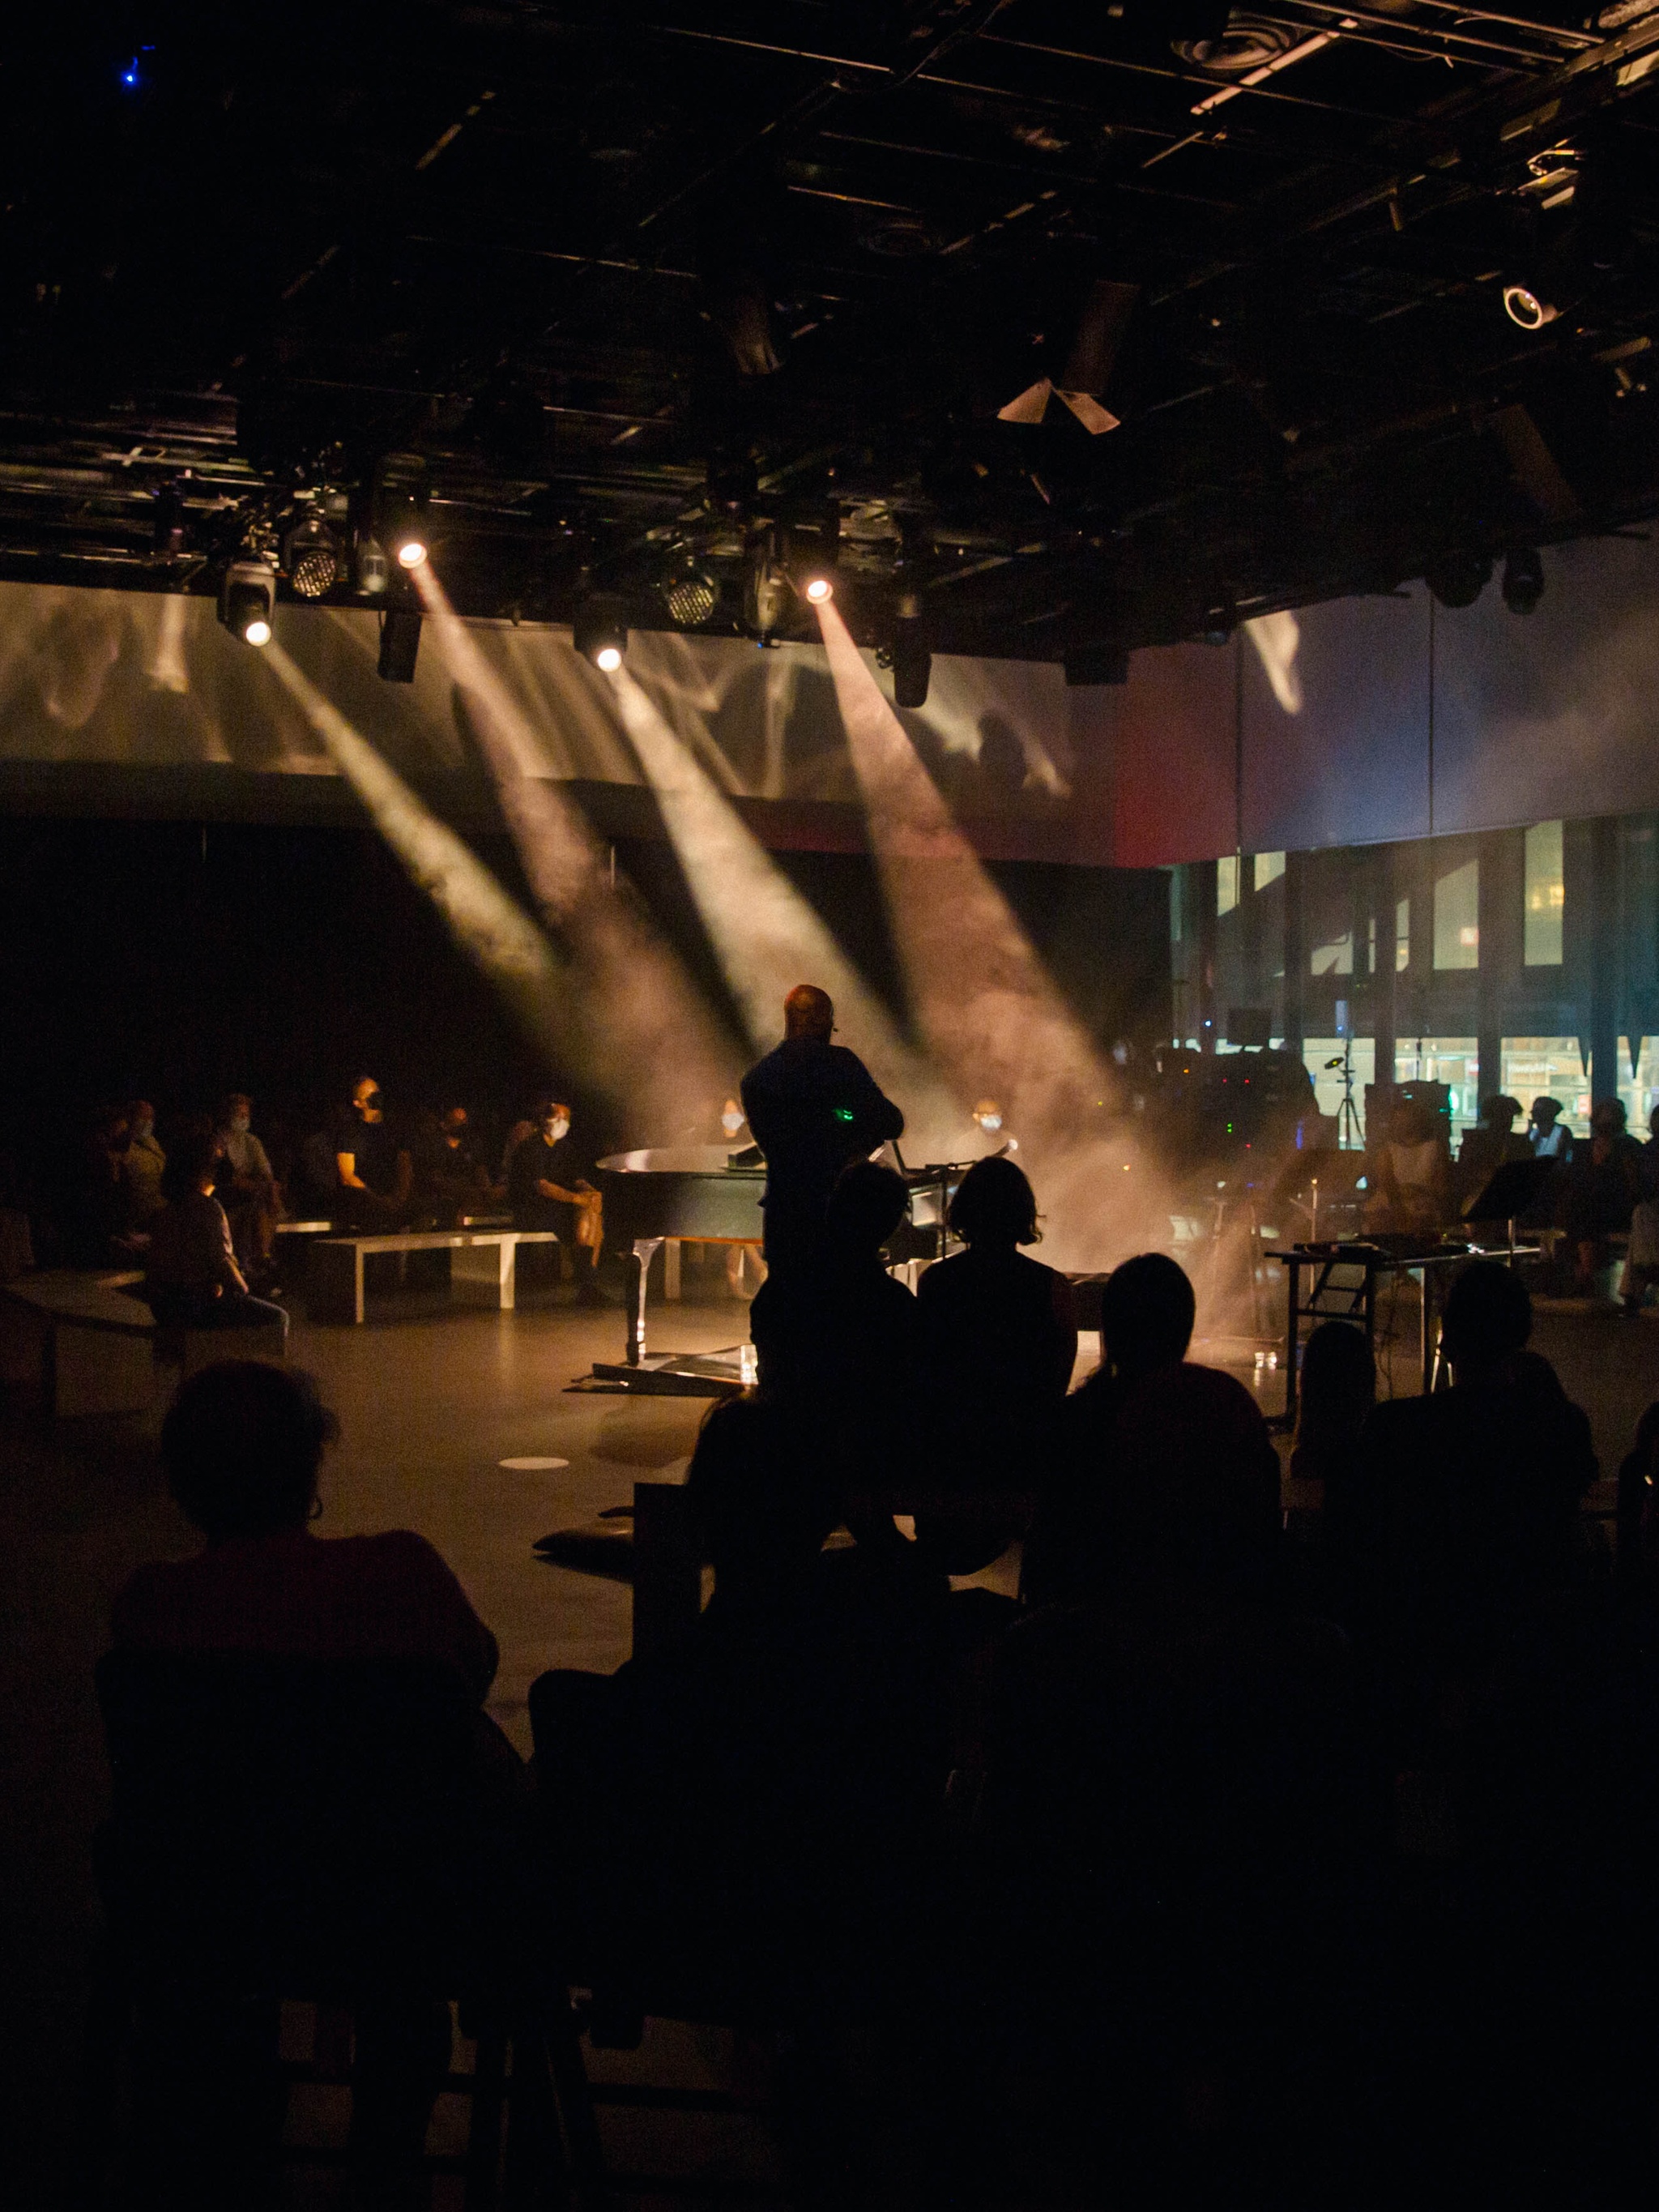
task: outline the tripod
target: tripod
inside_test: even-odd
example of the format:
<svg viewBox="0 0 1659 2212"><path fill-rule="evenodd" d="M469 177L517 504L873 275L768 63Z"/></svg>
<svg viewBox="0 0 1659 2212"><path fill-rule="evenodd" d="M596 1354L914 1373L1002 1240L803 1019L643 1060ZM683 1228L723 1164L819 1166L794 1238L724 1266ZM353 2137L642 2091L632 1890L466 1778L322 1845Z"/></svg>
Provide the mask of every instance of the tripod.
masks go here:
<svg viewBox="0 0 1659 2212"><path fill-rule="evenodd" d="M1352 1038L1345 1039L1344 1053L1326 1061L1328 1071L1340 1071L1343 1079L1343 1097L1339 1111L1337 1140L1339 1149L1364 1149L1364 1139L1360 1119L1353 1097Z"/></svg>

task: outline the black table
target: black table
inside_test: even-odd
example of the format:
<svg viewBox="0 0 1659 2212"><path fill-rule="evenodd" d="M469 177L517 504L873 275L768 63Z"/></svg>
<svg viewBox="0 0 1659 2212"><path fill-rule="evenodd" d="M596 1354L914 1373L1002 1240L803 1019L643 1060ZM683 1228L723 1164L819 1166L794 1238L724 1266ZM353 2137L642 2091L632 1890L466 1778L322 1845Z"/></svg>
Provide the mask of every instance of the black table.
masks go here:
<svg viewBox="0 0 1659 2212"><path fill-rule="evenodd" d="M1498 1258L1511 1265L1519 1258L1536 1256L1538 1246L1508 1243L1494 1249L1462 1241L1411 1243L1403 1239L1359 1239L1296 1244L1265 1254L1285 1267L1288 1279L1285 1409L1274 1426L1294 1428L1299 1389L1298 1357L1303 1322L1339 1320L1364 1327L1368 1341L1374 1342L1378 1278L1392 1273L1420 1272L1423 1285L1420 1325L1421 1386L1425 1395L1435 1387L1438 1343L1435 1291L1446 1273L1478 1258ZM1301 1295L1304 1270L1311 1279L1307 1296Z"/></svg>

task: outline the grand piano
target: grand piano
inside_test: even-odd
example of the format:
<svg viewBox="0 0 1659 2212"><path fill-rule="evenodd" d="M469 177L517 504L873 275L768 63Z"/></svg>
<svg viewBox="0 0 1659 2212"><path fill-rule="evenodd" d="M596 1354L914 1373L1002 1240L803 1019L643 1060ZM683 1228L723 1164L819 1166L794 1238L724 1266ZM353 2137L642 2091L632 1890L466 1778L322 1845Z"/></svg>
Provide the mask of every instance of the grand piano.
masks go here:
<svg viewBox="0 0 1659 2212"><path fill-rule="evenodd" d="M761 1200L767 1177L763 1161L755 1147L680 1146L641 1149L611 1155L598 1162L607 1242L629 1252L626 1347L622 1363L595 1363L594 1377L623 1382L635 1389L678 1395L721 1395L741 1387L744 1376L742 1347L711 1355L650 1354L647 1349L646 1297L649 1266L661 1243L672 1237L720 1243L760 1243L764 1234Z"/></svg>

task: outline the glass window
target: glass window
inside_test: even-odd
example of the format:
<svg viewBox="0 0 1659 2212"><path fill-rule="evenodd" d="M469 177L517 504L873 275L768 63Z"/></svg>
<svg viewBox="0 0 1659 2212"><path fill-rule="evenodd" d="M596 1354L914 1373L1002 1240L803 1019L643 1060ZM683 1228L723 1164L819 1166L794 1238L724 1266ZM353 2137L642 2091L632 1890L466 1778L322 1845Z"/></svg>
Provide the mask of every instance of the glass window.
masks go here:
<svg viewBox="0 0 1659 2212"><path fill-rule="evenodd" d="M1656 1068L1653 1048L1659 1039L1644 1037L1637 1041L1638 1047L1633 1074L1632 1071L1632 1040L1622 1036L1617 1041L1620 1056L1618 1094L1626 1109L1628 1127L1632 1134L1645 1139L1649 1133L1650 1117L1659 1104L1659 1069Z"/></svg>
<svg viewBox="0 0 1659 2212"><path fill-rule="evenodd" d="M1410 901L1408 897L1397 901L1395 911L1395 968L1397 973L1408 969L1410 956Z"/></svg>
<svg viewBox="0 0 1659 2212"><path fill-rule="evenodd" d="M1254 856L1253 872L1253 889L1259 892L1284 874L1285 868L1285 854L1282 851L1259 853Z"/></svg>
<svg viewBox="0 0 1659 2212"><path fill-rule="evenodd" d="M1316 975L1351 975L1353 971L1353 934L1349 931L1323 945L1315 947L1310 957L1311 973Z"/></svg>
<svg viewBox="0 0 1659 2212"><path fill-rule="evenodd" d="M1591 1100L1577 1036L1502 1038L1501 1089L1519 1100L1524 1110L1529 1110L1534 1097L1551 1095L1562 1102L1563 1119L1576 1135L1587 1135Z"/></svg>
<svg viewBox="0 0 1659 2212"><path fill-rule="evenodd" d="M1239 862L1237 856L1226 856L1218 860L1217 866L1217 914L1224 915L1237 908L1239 897Z"/></svg>
<svg viewBox="0 0 1659 2212"><path fill-rule="evenodd" d="M1480 1081L1477 1039L1472 1037L1428 1037L1400 1041L1396 1047L1395 1082L1423 1081L1443 1083L1448 1086L1454 1151L1463 1133L1479 1120Z"/></svg>
<svg viewBox="0 0 1659 2212"><path fill-rule="evenodd" d="M1555 821L1536 824L1526 830L1524 854L1524 962L1527 966L1558 966L1562 964L1565 898L1562 822Z"/></svg>
<svg viewBox="0 0 1659 2212"><path fill-rule="evenodd" d="M1433 964L1436 970L1473 969L1479 966L1479 860L1473 860L1437 880L1434 888L1434 939Z"/></svg>
<svg viewBox="0 0 1659 2212"><path fill-rule="evenodd" d="M1304 1040L1303 1056L1313 1082L1319 1112L1343 1121L1346 1041L1337 1037L1308 1037ZM1375 1046L1373 1038L1354 1037L1352 1050L1352 1094L1355 1120L1339 1129L1340 1141L1352 1147L1364 1146L1363 1123L1365 1087L1374 1080Z"/></svg>

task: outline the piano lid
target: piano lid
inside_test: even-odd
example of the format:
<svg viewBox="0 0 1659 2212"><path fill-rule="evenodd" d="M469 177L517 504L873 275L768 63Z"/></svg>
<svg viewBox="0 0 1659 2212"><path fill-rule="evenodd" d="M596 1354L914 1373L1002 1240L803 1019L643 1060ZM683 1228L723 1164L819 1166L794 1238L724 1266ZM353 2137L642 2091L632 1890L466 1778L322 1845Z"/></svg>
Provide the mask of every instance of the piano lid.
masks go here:
<svg viewBox="0 0 1659 2212"><path fill-rule="evenodd" d="M732 1147L687 1146L637 1149L607 1156L596 1163L599 1170L630 1174L730 1175L758 1177L763 1176L764 1169L759 1166L737 1167L732 1164L732 1156L749 1151L747 1144Z"/></svg>

